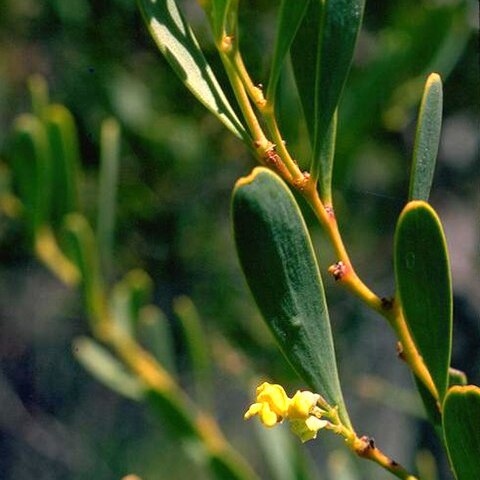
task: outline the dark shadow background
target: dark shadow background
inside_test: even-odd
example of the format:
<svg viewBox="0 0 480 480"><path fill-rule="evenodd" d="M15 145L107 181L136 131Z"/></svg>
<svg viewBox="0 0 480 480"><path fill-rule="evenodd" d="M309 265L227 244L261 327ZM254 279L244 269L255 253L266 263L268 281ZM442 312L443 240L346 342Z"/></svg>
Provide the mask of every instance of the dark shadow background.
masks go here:
<svg viewBox="0 0 480 480"><path fill-rule="evenodd" d="M189 295L198 307L212 340L220 334L251 360L257 373L294 388L300 385L279 354L248 293L235 257L229 222L230 191L236 179L254 165L245 148L185 90L156 49L132 0L0 0L0 153L7 140L15 116L30 109L26 81L32 73L41 73L48 80L52 100L65 104L73 112L79 128L85 174L82 201L91 219L95 218L100 122L111 114L121 122L123 136L117 219L115 280L134 267L144 268L155 280L155 300L172 322L182 382L188 390L190 377L171 304L178 295ZM339 220L356 269L381 296L392 293L392 236L396 219L405 202L418 103L427 73L438 70L444 79L444 118L442 140L431 200L443 221L450 250L455 294L455 312L453 366L465 370L471 383L480 383L479 206L479 62L478 5L472 1L446 0L367 1L364 26L342 104L335 171L335 196ZM79 295L62 287L28 252L21 223L0 218L0 480L118 479L133 471L144 479L181 478L194 473L199 479L208 477L178 445L172 443L144 406L124 400L90 378L71 356L72 339L88 332ZM342 382L357 430L374 437L382 448L406 465L414 465L416 449L432 450L439 464L440 479L450 479L445 457L428 423L406 412L419 409L410 397L396 405L374 390L380 380L387 382L387 392L397 387L413 392L414 386L407 370L396 357L394 337L386 325L325 278ZM240 420L252 394L225 369L225 358L217 354L217 416L228 437L252 462L265 478L270 478L254 441L254 429ZM265 84L273 45L276 1L241 1L241 44L254 79ZM298 105L287 73L282 89L282 130L301 163L305 161L305 129L296 116ZM204 18L193 0L181 2L209 58L222 78ZM328 452L341 444L323 437L305 449L320 466L319 478L328 478ZM323 270L335 259L309 212L305 210ZM355 462L362 479L384 479L387 474L361 462Z"/></svg>

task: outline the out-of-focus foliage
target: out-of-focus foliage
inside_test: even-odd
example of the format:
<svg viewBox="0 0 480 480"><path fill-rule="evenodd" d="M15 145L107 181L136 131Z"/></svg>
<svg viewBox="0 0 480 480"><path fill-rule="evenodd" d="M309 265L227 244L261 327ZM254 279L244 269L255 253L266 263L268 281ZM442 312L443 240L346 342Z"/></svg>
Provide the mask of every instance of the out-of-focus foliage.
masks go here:
<svg viewBox="0 0 480 480"><path fill-rule="evenodd" d="M136 266L147 270L154 282L153 301L164 309L174 335L179 374L187 390L192 390L198 378L191 376L186 346L170 306L177 295L191 296L209 333L216 367L215 398L221 424L230 440L256 464L265 478L282 478L268 472L241 420L247 386L231 378L252 378L248 366L237 351L226 348L221 336L252 359L256 369L288 382L295 378L255 312L236 262L228 219L230 191L236 178L253 164L243 146L183 88L150 39L134 1L127 0L0 0L0 160L7 160L9 137L15 116L30 109L26 79L36 72L47 77L52 99L69 107L79 127L84 175L80 202L94 225L98 210L100 124L112 115L121 123L122 136L111 281ZM333 178L340 219L350 218L343 231L360 271L387 294L392 276L391 246L394 224L408 191L408 171L413 149L415 117L427 71L439 71L445 83L442 140L432 199L444 217L447 240L452 250L453 277L458 288L454 308L457 328L452 363L467 373L471 383L480 379L480 335L477 273L473 205L479 173L478 156L479 76L475 34L475 1L395 0L366 3L365 20L339 112L336 162ZM72 338L87 331L78 299L62 288L41 266L31 260L26 238L17 221L2 215L0 222L1 267L0 292L0 470L4 479L109 479L134 471L147 480L167 470L171 479L205 475L142 409L108 392L83 372L70 353ZM386 366L382 359L395 348L391 336L373 335L369 315L341 293L332 289L329 305L346 384L360 373L373 373L413 389L401 365ZM360 427L374 428L373 435L388 449L396 450L407 459L414 454L405 445L418 445L441 452L426 423L418 423L413 434L402 414L380 406L378 415L386 424L373 426L358 388L345 392ZM241 1L240 43L256 82L264 82L273 46L275 1ZM298 122L299 99L291 95L292 74L278 84L279 111L286 137L301 162L309 163L306 126ZM180 1L217 76L224 79L205 20L193 0ZM331 478L345 470L346 459L330 457ZM12 180L2 162L0 185L3 192ZM373 480L378 473L361 464L359 475ZM326 464L325 451L315 449L316 460ZM440 471L447 471L446 459L438 452ZM299 464L309 464L293 450ZM314 233L314 243L323 239Z"/></svg>

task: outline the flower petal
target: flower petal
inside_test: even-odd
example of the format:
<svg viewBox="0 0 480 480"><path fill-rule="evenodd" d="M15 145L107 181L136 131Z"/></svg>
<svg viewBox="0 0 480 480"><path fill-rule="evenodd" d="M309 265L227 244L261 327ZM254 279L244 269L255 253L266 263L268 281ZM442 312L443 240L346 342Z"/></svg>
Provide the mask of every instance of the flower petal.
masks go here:
<svg viewBox="0 0 480 480"><path fill-rule="evenodd" d="M288 410L288 417L293 419L296 418L307 418L310 414L316 405L319 398L319 394L314 394L309 391L297 391L290 403Z"/></svg>
<svg viewBox="0 0 480 480"><path fill-rule="evenodd" d="M244 415L244 419L248 420L249 419L260 412L262 408L262 404L260 403L256 403L252 404Z"/></svg>
<svg viewBox="0 0 480 480"><path fill-rule="evenodd" d="M262 407L260 414L260 418L263 424L267 427L272 427L276 425L278 423L282 421L282 418L277 415L276 413L271 410L269 405L268 403L264 403L263 402Z"/></svg>
<svg viewBox="0 0 480 480"><path fill-rule="evenodd" d="M290 401L281 385L265 382L257 388L257 402L262 403L268 403L271 410L281 417L286 417Z"/></svg>

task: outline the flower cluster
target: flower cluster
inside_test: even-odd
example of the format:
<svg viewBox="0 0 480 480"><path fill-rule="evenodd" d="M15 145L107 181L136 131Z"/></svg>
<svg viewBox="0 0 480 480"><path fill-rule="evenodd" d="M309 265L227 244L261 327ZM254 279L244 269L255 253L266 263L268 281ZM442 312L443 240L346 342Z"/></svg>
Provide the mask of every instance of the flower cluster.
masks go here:
<svg viewBox="0 0 480 480"><path fill-rule="evenodd" d="M245 420L258 415L262 423L268 427L272 427L280 423L285 419L289 420L291 429L304 442L316 438L317 432L328 424L327 420L322 420L321 417L325 412L316 405L320 396L309 391L297 391L293 397L289 398L281 385L265 382L256 388L256 402L251 405L244 416Z"/></svg>

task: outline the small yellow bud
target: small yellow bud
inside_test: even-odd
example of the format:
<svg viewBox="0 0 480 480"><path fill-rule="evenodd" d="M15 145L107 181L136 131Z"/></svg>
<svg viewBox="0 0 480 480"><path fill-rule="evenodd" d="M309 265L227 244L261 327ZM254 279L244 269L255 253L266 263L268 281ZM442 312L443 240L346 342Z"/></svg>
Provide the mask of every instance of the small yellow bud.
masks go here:
<svg viewBox="0 0 480 480"><path fill-rule="evenodd" d="M265 427L272 427L280 423L285 419L289 420L292 431L304 442L316 438L318 430L325 427L328 422L320 418L325 412L317 406L320 395L307 391L297 391L291 400L286 394L285 391L281 385L264 382L256 389L257 398L256 402L251 405L243 417L249 419L257 414Z"/></svg>
<svg viewBox="0 0 480 480"><path fill-rule="evenodd" d="M294 396L291 400L288 410L288 417L292 419L297 419L307 418L312 412L317 403L320 396L309 391L297 391Z"/></svg>

